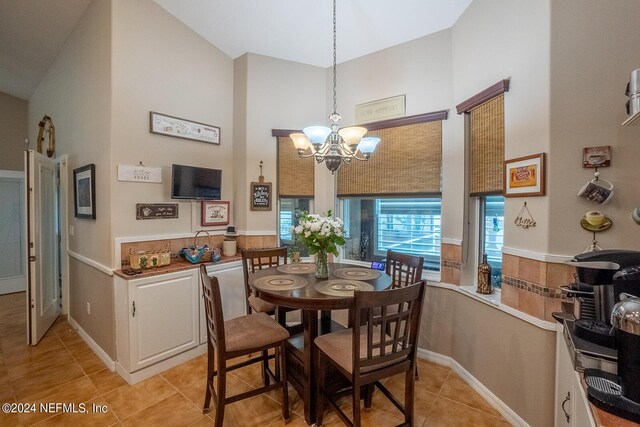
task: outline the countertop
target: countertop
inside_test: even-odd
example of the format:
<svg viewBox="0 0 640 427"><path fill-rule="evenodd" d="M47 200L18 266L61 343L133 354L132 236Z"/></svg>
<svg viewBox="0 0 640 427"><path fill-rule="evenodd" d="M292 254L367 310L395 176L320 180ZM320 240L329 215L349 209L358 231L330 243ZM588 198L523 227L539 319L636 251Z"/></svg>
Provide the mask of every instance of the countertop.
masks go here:
<svg viewBox="0 0 640 427"><path fill-rule="evenodd" d="M212 262L202 262L194 264L182 258L172 259L171 264L166 266L142 270L142 273L131 274L127 274L122 271L127 269L127 266L123 269L115 270L114 274L127 280L143 278L186 270L195 268L199 268L200 264L211 265L218 265L241 260L242 258L240 253L230 257L222 256L220 260L214 263Z"/></svg>

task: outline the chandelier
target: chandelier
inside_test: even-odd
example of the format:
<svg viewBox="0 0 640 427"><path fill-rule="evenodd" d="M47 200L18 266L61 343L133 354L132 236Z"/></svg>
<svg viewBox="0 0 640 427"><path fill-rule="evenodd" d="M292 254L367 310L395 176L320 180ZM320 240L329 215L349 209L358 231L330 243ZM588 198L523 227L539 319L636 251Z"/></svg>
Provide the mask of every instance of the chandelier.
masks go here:
<svg viewBox="0 0 640 427"><path fill-rule="evenodd" d="M339 122L342 117L337 112L336 84L337 80L336 63L336 0L333 0L333 113L328 117L332 122L331 127L321 126L312 126L304 128L302 133L294 133L290 135L300 158L314 157L318 164L324 162L333 175L340 167L342 163L349 165L353 159L364 161L368 160L379 142L381 138L373 137L362 137L367 133L367 129L363 127L350 127L339 129Z"/></svg>

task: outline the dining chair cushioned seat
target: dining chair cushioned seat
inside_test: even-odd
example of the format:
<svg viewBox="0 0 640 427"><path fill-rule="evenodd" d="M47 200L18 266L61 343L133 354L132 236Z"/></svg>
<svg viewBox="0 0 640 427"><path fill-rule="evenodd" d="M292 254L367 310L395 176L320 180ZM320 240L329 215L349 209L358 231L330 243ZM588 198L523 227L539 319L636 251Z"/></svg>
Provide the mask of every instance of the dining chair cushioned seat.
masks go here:
<svg viewBox="0 0 640 427"><path fill-rule="evenodd" d="M227 351L239 351L264 346L274 342L284 340L289 337L289 333L265 313L257 313L228 320L224 322L225 328L225 342Z"/></svg>
<svg viewBox="0 0 640 427"><path fill-rule="evenodd" d="M352 329L345 329L333 333L320 336L314 340L317 347L347 372L353 374L353 333ZM366 358L367 354L367 326L363 325L360 329L360 358ZM395 360L389 361L361 369L363 373L374 371L393 364ZM376 337L380 335L380 328L375 326L373 335ZM374 356L380 355L380 351L377 348L373 353ZM391 347L387 345L387 352L391 352ZM392 339L387 334L385 339ZM374 343L379 343L379 340L374 340Z"/></svg>
<svg viewBox="0 0 640 427"><path fill-rule="evenodd" d="M262 313L271 313L275 311L276 305L265 301L258 297L252 294L248 298L248 302L253 312Z"/></svg>

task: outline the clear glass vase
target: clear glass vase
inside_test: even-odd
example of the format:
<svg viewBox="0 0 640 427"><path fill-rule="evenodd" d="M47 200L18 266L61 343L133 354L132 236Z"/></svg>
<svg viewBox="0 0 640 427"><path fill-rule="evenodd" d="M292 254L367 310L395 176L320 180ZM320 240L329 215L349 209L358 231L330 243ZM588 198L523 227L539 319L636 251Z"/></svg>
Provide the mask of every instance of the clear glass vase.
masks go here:
<svg viewBox="0 0 640 427"><path fill-rule="evenodd" d="M329 276L328 272L327 253L326 251L321 251L316 254L316 266L315 277L319 279L327 279Z"/></svg>

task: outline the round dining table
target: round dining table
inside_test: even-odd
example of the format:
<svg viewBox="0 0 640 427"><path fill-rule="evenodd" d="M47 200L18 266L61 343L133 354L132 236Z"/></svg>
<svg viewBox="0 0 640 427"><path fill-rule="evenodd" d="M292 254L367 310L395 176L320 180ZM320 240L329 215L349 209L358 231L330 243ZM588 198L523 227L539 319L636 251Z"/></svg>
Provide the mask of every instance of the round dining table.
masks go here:
<svg viewBox="0 0 640 427"><path fill-rule="evenodd" d="M392 283L392 278L384 272L351 264L339 263L329 263L329 279L315 279L315 263L293 263L256 271L249 276L249 283L261 299L281 307L302 310L302 332L291 336L287 343L287 371L289 381L299 393L304 403L305 422L310 425L314 424L316 419L317 373L317 350L314 341L317 336L345 328L331 319L331 310L351 309L353 302L353 290L374 291L388 289Z"/></svg>

